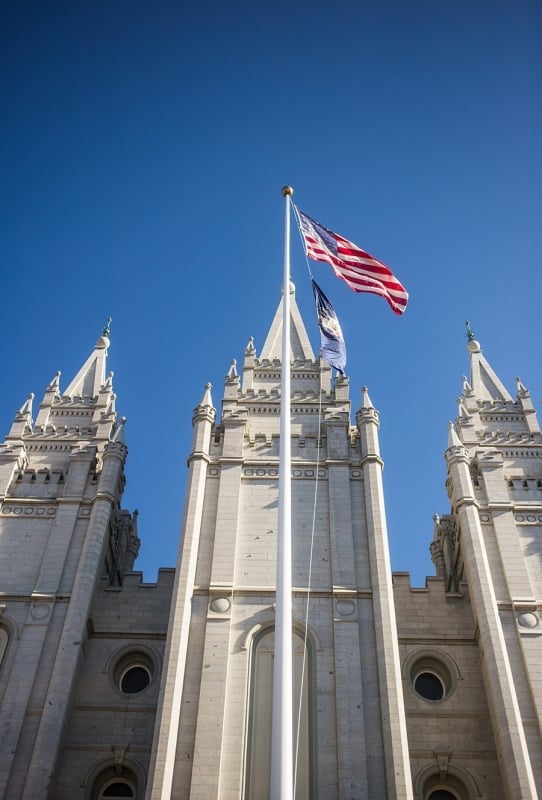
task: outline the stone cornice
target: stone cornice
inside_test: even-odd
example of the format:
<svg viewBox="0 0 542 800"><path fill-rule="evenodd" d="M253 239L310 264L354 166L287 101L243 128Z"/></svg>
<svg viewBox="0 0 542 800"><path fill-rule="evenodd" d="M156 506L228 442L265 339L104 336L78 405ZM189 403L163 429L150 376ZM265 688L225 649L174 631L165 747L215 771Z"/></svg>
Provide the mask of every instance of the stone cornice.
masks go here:
<svg viewBox="0 0 542 800"><path fill-rule="evenodd" d="M384 462L382 458L378 455L373 453L369 453L362 457L361 461L359 463L362 468L368 463L378 463L383 470Z"/></svg>

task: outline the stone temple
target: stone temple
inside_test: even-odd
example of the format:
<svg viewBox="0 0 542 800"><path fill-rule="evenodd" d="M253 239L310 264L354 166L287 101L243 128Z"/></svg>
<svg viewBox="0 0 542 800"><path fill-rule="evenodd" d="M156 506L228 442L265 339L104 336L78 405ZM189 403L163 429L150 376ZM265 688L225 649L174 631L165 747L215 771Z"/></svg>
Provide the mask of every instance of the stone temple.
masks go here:
<svg viewBox="0 0 542 800"><path fill-rule="evenodd" d="M16 414L0 449L0 797L9 800L112 800L268 800L269 792L274 630L282 311L280 304L260 353L250 339L240 369L233 363L226 377L218 410L207 386L193 415L179 564L159 571L157 584L147 584L133 567L138 551L137 514L122 507L126 450L123 418L117 413L111 375L107 375L108 328L67 387L55 375L38 405L30 395ZM542 791L542 437L529 391L518 378L512 395L489 364L473 334L468 339L469 378L464 377L455 423L451 425L445 455L449 508L435 521L431 552L436 571L423 588L411 588L408 575L390 571L379 437L379 414L365 388L351 401L349 382L315 356L293 294L291 298L291 346L294 726L296 734L296 800L534 800Z"/></svg>

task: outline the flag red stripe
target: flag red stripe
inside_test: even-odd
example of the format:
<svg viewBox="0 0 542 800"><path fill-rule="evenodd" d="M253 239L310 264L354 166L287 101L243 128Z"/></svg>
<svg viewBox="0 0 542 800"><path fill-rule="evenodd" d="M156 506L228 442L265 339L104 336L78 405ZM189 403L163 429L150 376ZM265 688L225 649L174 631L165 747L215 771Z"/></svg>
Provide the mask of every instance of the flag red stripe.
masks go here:
<svg viewBox="0 0 542 800"><path fill-rule="evenodd" d="M355 292L367 292L379 295L385 299L396 314L403 314L408 301L408 292L388 267L358 246L341 236L325 228L298 210L301 232L304 239L307 256L315 260L327 262L333 269L336 276L343 280Z"/></svg>

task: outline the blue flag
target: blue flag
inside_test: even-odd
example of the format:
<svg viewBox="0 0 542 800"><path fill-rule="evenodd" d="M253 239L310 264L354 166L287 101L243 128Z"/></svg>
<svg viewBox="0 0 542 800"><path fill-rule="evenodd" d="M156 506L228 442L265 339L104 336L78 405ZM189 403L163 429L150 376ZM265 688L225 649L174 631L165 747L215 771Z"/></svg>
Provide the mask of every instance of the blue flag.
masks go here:
<svg viewBox="0 0 542 800"><path fill-rule="evenodd" d="M344 374L344 368L346 364L346 348L341 328L335 311L331 303L313 279L312 283L315 300L319 326L321 335L321 345L322 357L341 374Z"/></svg>

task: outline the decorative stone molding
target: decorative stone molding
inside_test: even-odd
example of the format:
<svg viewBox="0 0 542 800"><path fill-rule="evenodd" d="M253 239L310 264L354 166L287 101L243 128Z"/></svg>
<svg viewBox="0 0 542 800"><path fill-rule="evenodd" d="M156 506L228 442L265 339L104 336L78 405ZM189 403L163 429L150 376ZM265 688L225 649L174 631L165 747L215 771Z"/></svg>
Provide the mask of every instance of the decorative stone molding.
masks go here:
<svg viewBox="0 0 542 800"><path fill-rule="evenodd" d="M278 479L279 472L278 468L274 467L258 468L247 467L243 469L243 475L244 477L256 479L266 477ZM317 469L293 468L291 472L291 477L299 479L313 479L317 477L321 479L327 479L327 470L323 469L315 470Z"/></svg>
<svg viewBox="0 0 542 800"><path fill-rule="evenodd" d="M30 610L30 614L33 619L37 621L42 621L46 619L49 615L51 610L51 604L43 602L36 602L38 603L33 603Z"/></svg>
<svg viewBox="0 0 542 800"><path fill-rule="evenodd" d="M28 516L45 517L54 517L57 511L57 507L52 505L32 504L24 504L9 502L3 502L0 512L3 515L9 515L15 517L24 517Z"/></svg>
<svg viewBox="0 0 542 800"><path fill-rule="evenodd" d="M537 525L542 523L542 514L515 514L514 518L516 522L525 525Z"/></svg>
<svg viewBox="0 0 542 800"><path fill-rule="evenodd" d="M532 610L533 611L522 611L517 614L517 622L519 627L525 629L529 630L533 630L540 627L540 619L536 611Z"/></svg>
<svg viewBox="0 0 542 800"><path fill-rule="evenodd" d="M351 616L355 613L356 609L356 602L351 599L341 598L336 601L335 605L335 609L338 615L342 617L347 617Z"/></svg>
<svg viewBox="0 0 542 800"><path fill-rule="evenodd" d="M209 604L209 607L212 612L219 614L224 614L228 613L231 607L231 598L223 596L218 596L212 598Z"/></svg>

